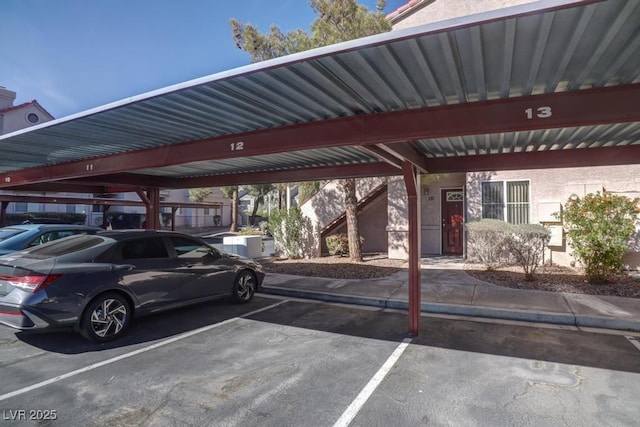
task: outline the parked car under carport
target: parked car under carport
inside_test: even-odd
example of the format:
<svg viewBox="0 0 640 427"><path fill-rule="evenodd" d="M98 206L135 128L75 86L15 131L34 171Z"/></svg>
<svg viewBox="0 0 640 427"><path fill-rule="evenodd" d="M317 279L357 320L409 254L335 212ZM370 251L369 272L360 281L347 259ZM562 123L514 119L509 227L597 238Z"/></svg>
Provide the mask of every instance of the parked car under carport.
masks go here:
<svg viewBox="0 0 640 427"><path fill-rule="evenodd" d="M144 230L103 231L95 235L72 236L20 252L0 257L0 323L21 330L44 330L71 327L79 331L85 338L99 342L105 342L121 337L133 318L209 300L229 296L238 303L249 302L264 279L263 269L257 262L222 253L199 238L179 233Z"/></svg>

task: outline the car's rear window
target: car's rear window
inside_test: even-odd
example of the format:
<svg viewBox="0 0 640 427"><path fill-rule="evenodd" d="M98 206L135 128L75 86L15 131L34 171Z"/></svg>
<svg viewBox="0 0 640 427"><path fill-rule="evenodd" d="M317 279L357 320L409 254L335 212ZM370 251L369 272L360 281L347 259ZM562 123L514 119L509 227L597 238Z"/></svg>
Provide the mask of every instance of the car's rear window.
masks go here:
<svg viewBox="0 0 640 427"><path fill-rule="evenodd" d="M28 250L28 253L41 257L52 257L64 255L86 249L99 245L105 241L103 238L91 235L78 235L54 241L44 245L38 246L32 249Z"/></svg>
<svg viewBox="0 0 640 427"><path fill-rule="evenodd" d="M12 229L4 228L6 229L0 230L0 241L2 241L19 234L24 232L27 230L14 228Z"/></svg>

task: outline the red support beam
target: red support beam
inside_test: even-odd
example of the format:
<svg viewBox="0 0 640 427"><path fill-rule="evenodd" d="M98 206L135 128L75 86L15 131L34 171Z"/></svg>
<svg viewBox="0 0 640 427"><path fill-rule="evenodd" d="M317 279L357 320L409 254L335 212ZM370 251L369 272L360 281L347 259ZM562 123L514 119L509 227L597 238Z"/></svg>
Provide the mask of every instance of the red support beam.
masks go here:
<svg viewBox="0 0 640 427"><path fill-rule="evenodd" d="M368 154L400 170L402 169L402 161L396 157L383 150L377 146L356 146L359 150Z"/></svg>
<svg viewBox="0 0 640 427"><path fill-rule="evenodd" d="M399 175L399 170L385 163L369 163L365 164L319 167L311 168L290 169L275 171L241 173L176 179L174 188L193 188L213 186L214 187L253 184L262 184L288 182L300 182L324 179L333 179Z"/></svg>
<svg viewBox="0 0 640 427"><path fill-rule="evenodd" d="M40 192L61 192L76 193L101 194L135 192L135 187L117 187L83 183L71 180L67 181L61 180L60 181L48 182L43 182L34 184L30 184L11 187L11 191Z"/></svg>
<svg viewBox="0 0 640 427"><path fill-rule="evenodd" d="M621 165L636 164L640 163L640 145L628 145L630 146L569 149L520 153L488 154L427 159L427 166L430 173L443 173L466 172L498 170L514 170L560 168L582 166Z"/></svg>
<svg viewBox="0 0 640 427"><path fill-rule="evenodd" d="M391 143L422 139L581 126L640 121L640 83L617 86L495 100L357 116L281 127L247 133L173 144L148 149L4 173L0 179L0 188L30 183L124 172L137 169L153 168L201 161L245 157L329 147Z"/></svg>
<svg viewBox="0 0 640 427"><path fill-rule="evenodd" d="M421 314L421 269L420 260L421 256L420 239L421 230L420 223L420 186L416 169L412 163L406 160L403 164L403 175L408 197L408 222L409 272L409 293L408 298L409 334L416 337L419 333L419 329Z"/></svg>
<svg viewBox="0 0 640 427"><path fill-rule="evenodd" d="M379 144L376 146L402 161L408 161L414 165L421 173L428 173L427 166L426 157L420 152L409 142L403 142L405 143L383 144Z"/></svg>

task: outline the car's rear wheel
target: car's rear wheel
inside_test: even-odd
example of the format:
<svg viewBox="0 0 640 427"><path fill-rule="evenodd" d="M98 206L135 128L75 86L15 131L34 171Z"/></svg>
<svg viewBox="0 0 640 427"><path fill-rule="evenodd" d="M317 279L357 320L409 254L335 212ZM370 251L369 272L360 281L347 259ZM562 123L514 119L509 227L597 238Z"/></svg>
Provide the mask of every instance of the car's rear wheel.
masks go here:
<svg viewBox="0 0 640 427"><path fill-rule="evenodd" d="M123 335L130 322L131 316L131 310L130 305L126 298L116 293L106 293L100 295L90 302L83 314L80 327L80 331L83 336L88 339L97 342L107 342L118 338Z"/></svg>
<svg viewBox="0 0 640 427"><path fill-rule="evenodd" d="M234 300L239 303L245 303L251 300L255 292L257 286L256 283L256 279L254 275L251 271L245 270L240 272L236 278L233 289L233 293L232 296Z"/></svg>

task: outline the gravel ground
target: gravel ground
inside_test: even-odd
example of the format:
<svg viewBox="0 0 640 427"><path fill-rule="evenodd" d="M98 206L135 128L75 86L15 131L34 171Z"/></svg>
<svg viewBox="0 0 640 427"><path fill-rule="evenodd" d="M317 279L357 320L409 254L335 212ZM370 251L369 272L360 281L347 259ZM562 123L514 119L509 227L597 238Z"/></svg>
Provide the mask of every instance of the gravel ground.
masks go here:
<svg viewBox="0 0 640 427"><path fill-rule="evenodd" d="M477 264L467 264L465 268L468 274L478 279L502 286L517 289L536 290L607 296L615 296L633 298L640 298L640 279L625 275L617 278L610 283L602 284L589 284L580 271L572 268L556 266L542 266L536 272L536 280L530 282L524 281L524 274L516 267L507 267L494 271L487 271Z"/></svg>
<svg viewBox="0 0 640 427"><path fill-rule="evenodd" d="M524 281L524 274L516 267L508 267L493 271L487 271L477 264L466 264L465 269L467 273L478 279L501 286L518 289L535 290L609 296L616 296L632 298L640 298L640 278L627 276L621 276L613 283L595 285L587 283L580 271L572 268L555 266L541 266L536 273L536 280L531 282ZM365 279L385 277L407 268L407 261L387 259L386 254L367 254L362 263L351 263L348 258L340 257L326 257L296 260L284 260L274 259L261 261L267 272L315 277L322 277L342 279Z"/></svg>
<svg viewBox="0 0 640 427"><path fill-rule="evenodd" d="M406 261L388 259L385 254L369 254L364 256L364 262L360 263L351 263L348 258L330 256L317 258L293 260L289 259L283 260L278 259L264 260L261 263L267 272L282 274L288 274L313 277L321 277L343 279L366 279L387 277L407 267Z"/></svg>

